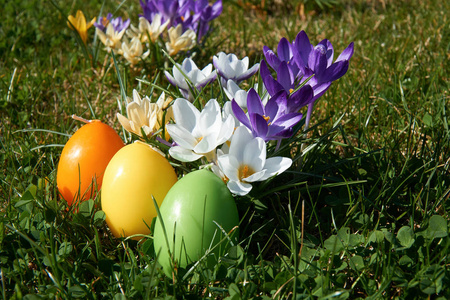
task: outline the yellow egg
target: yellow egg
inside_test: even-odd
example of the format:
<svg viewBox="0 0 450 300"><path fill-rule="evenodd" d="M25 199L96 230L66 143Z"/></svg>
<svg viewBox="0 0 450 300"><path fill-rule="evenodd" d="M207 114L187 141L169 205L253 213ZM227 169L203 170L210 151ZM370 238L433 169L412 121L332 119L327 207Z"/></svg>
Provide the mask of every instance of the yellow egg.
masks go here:
<svg viewBox="0 0 450 300"><path fill-rule="evenodd" d="M146 235L150 234L150 226L153 218L156 217L156 211L152 197L154 197L159 207L167 193L177 180L176 173L168 161L161 155L146 144L141 142L136 142L124 147L115 154L109 163L105 171L103 179L101 195L101 201L102 209L106 216L106 221L113 235L117 237L127 237L132 235L141 234ZM140 239L140 237L135 237L135 239Z"/></svg>

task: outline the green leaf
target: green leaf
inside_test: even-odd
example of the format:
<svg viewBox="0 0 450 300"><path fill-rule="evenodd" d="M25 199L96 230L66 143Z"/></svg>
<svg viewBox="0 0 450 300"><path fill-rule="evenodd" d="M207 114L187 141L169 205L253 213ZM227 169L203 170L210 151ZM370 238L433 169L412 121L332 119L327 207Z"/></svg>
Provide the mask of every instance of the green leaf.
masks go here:
<svg viewBox="0 0 450 300"><path fill-rule="evenodd" d="M86 296L86 292L79 286L71 286L68 291L71 296L71 297L76 298L82 298Z"/></svg>
<svg viewBox="0 0 450 300"><path fill-rule="evenodd" d="M431 115L427 112L423 117L423 123L428 126L432 126L433 124L433 119Z"/></svg>
<svg viewBox="0 0 450 300"><path fill-rule="evenodd" d="M447 237L448 233L447 222L442 216L438 215L434 215L430 218L429 223L429 225L426 231L426 237L430 239Z"/></svg>
<svg viewBox="0 0 450 300"><path fill-rule="evenodd" d="M401 257L399 261L399 265L402 266L409 266L413 264L414 262L409 256L405 255Z"/></svg>
<svg viewBox="0 0 450 300"><path fill-rule="evenodd" d="M93 220L94 224L99 226L100 225L105 221L106 217L105 213L102 211L98 211L94 214L94 218Z"/></svg>
<svg viewBox="0 0 450 300"><path fill-rule="evenodd" d="M351 257L349 261L349 263L350 267L357 271L362 271L360 270L364 269L364 261L362 257L358 255L354 255L356 256Z"/></svg>
<svg viewBox="0 0 450 300"><path fill-rule="evenodd" d="M60 246L58 251L58 255L61 256L67 256L72 252L73 248L72 244L69 242L63 242Z"/></svg>
<svg viewBox="0 0 450 300"><path fill-rule="evenodd" d="M342 244L342 243L337 236L338 235L331 235L324 243L324 247L328 250L335 252L339 252L343 250L344 248Z"/></svg>
<svg viewBox="0 0 450 300"><path fill-rule="evenodd" d="M426 271L420 276L420 288L422 292L429 295L434 294L439 294L442 289L442 282L444 278L445 272L445 268L436 264L428 267Z"/></svg>
<svg viewBox="0 0 450 300"><path fill-rule="evenodd" d="M240 295L240 291L238 286L234 283L231 283L229 286L228 291L231 297L233 297L235 295Z"/></svg>
<svg viewBox="0 0 450 300"><path fill-rule="evenodd" d="M91 199L89 199L89 200L81 202L79 208L79 213L85 217L89 218L91 215L92 211L94 207L94 201Z"/></svg>
<svg viewBox="0 0 450 300"><path fill-rule="evenodd" d="M405 226L401 227L397 234L397 238L401 246L407 249L408 248L410 248L414 243L415 239L413 230L408 226Z"/></svg>
<svg viewBox="0 0 450 300"><path fill-rule="evenodd" d="M371 243L379 243L383 242L384 238L384 236L383 232L379 231L380 230L375 230L369 237L368 242Z"/></svg>

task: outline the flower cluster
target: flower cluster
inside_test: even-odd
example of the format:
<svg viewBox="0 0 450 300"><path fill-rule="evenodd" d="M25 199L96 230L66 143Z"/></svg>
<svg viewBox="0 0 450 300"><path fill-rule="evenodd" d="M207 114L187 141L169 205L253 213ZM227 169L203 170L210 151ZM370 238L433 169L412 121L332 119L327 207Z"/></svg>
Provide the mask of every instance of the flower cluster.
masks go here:
<svg viewBox="0 0 450 300"><path fill-rule="evenodd" d="M172 86L177 88L183 97L175 99L169 107L163 93L155 105L151 105L148 98L141 99L134 91L134 101L129 100L127 108L128 119L118 113L119 119L124 128L139 135L143 132L148 135L154 135L163 126L172 140L168 153L172 158L188 164L200 160L225 182L232 193L242 196L247 194L251 191L253 183L266 180L287 170L292 164L291 157L271 156L280 146L283 140L290 140L298 131L300 126L296 126L303 118L302 110L307 109L307 118L305 128L307 128L314 102L325 93L333 81L339 79L347 72L349 61L353 54L352 42L333 63L333 47L327 39L315 46L311 44L305 32L301 31L292 44L284 38L278 44L277 53L264 46L265 60L250 66L248 57L240 59L234 54L219 53L213 57L212 62L203 68L199 68L192 58L185 58L181 64L176 63L171 72L165 71L166 78ZM174 17L183 10L181 5L165 6L165 13L160 20L180 27L180 20ZM214 84L219 82L220 92L216 98L205 100L202 91L208 85ZM264 86L255 85L247 89L240 89L240 84L255 75L258 71ZM148 7L144 12L147 17L156 18ZM146 1L146 5L158 3L162 5L159 1ZM165 110L165 119L155 117L162 115ZM268 151L269 147L275 151Z"/></svg>
<svg viewBox="0 0 450 300"><path fill-rule="evenodd" d="M85 45L87 38L87 30L94 24L96 33L107 51L122 55L132 65L136 65L149 56L152 45L165 50L170 56L174 56L181 52L190 50L200 42L210 30L210 22L219 16L222 12L222 0L218 0L214 3L210 3L206 0L139 0L143 14L139 16L138 26L134 26L129 19L124 21L121 17L115 17L110 13L95 22L95 18L88 24L82 11L77 11L76 17L68 16L68 26L78 32Z"/></svg>

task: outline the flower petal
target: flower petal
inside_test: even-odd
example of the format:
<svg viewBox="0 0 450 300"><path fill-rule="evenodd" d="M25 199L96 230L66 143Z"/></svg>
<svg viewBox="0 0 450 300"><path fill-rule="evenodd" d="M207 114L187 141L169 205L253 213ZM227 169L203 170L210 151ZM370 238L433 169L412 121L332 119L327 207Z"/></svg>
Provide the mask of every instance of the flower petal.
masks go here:
<svg viewBox="0 0 450 300"><path fill-rule="evenodd" d="M180 161L185 162L191 162L197 160L203 156L198 154L197 154L188 149L184 148L180 146L174 146L169 149L169 154L174 158Z"/></svg>
<svg viewBox="0 0 450 300"><path fill-rule="evenodd" d="M243 196L247 194L251 191L252 187L252 185L247 183L245 183L238 181L232 181L230 180L227 184L227 186L231 193L241 196Z"/></svg>
<svg viewBox="0 0 450 300"><path fill-rule="evenodd" d="M292 160L290 158L282 157L274 157L267 159L264 168L266 172L263 177L260 178L260 182L261 181L265 180L273 176L281 173L288 169L292 164Z"/></svg>
<svg viewBox="0 0 450 300"><path fill-rule="evenodd" d="M191 103L187 100L182 98L177 98L172 106L173 108L174 117L176 124L184 128L190 132L193 132L197 122L200 116L200 113L196 107Z"/></svg>
<svg viewBox="0 0 450 300"><path fill-rule="evenodd" d="M183 127L178 125L179 124L166 124L166 129L174 141L180 146L187 149L194 149L198 142L196 138L187 130Z"/></svg>

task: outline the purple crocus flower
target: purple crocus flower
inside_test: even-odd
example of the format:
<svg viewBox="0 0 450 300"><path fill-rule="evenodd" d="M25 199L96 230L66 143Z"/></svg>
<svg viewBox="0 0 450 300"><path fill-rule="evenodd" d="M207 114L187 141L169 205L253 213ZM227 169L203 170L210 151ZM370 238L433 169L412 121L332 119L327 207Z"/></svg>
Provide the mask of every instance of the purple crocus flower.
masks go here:
<svg viewBox="0 0 450 300"><path fill-rule="evenodd" d="M265 58L267 62L274 70L278 70L279 66L280 66L281 62L286 62L288 67L290 68L295 77L297 77L299 73L299 69L294 59L293 46L287 39L283 37L278 44L277 50L277 54L272 50L266 46L263 47L263 51Z"/></svg>
<svg viewBox="0 0 450 300"><path fill-rule="evenodd" d="M277 79L273 78L268 68L265 60L262 60L260 64L260 74L268 93L272 96L283 90L287 92L287 93L291 93L298 86L297 81L295 76L290 69L285 61L280 62L277 69L275 69L277 72Z"/></svg>
<svg viewBox="0 0 450 300"><path fill-rule="evenodd" d="M130 24L130 19L123 21L121 17L117 17L110 20L111 24L112 24L114 29L116 32L120 32L123 30L127 29Z"/></svg>
<svg viewBox="0 0 450 300"><path fill-rule="evenodd" d="M108 13L106 17L100 17L97 22L94 23L94 26L104 32L106 31L106 28L113 16L112 13Z"/></svg>
<svg viewBox="0 0 450 300"><path fill-rule="evenodd" d="M301 31L297 36L294 43L296 49L294 52L294 58L299 68L304 76L314 75L309 84L313 86L326 82L332 82L342 77L348 71L349 61L353 54L354 48L353 41L339 56L333 63L334 50L331 42L326 39L322 40L318 45L314 46L310 43L309 39L305 32Z"/></svg>
<svg viewBox="0 0 450 300"><path fill-rule="evenodd" d="M113 15L109 12L106 17L100 17L98 21L93 25L98 28L102 31L105 32L108 25L110 23L112 24L114 29L116 32L120 32L125 29L127 29L130 24L130 20L123 21L121 17L113 18Z"/></svg>
<svg viewBox="0 0 450 300"><path fill-rule="evenodd" d="M194 11L193 18L197 28L192 29L197 32L198 41L200 41L203 36L206 35L210 28L209 23L216 18L222 13L223 6L222 5L222 0L218 0L213 4L209 4L208 0L198 0L194 2Z"/></svg>
<svg viewBox="0 0 450 300"><path fill-rule="evenodd" d="M285 91L281 91L275 95L271 97L265 106L263 105L260 97L254 89L250 89L248 93L247 99L248 117L235 100L232 100L232 109L234 114L239 121L248 128L250 129L254 137L260 137L266 142L270 140L276 140L280 142L283 138L288 138L292 136L293 132L293 127L301 120L303 115L298 112L289 112L288 107L288 95Z"/></svg>
<svg viewBox="0 0 450 300"><path fill-rule="evenodd" d="M311 75L315 75L306 83L314 89L314 97L313 102L309 105L306 120L305 128L308 128L309 123L312 112L314 101L323 95L331 85L332 82L342 77L347 72L349 65L349 61L353 54L354 50L354 46L353 42L339 55L335 62L333 62L334 50L331 42L326 39L322 40L318 45L314 46L310 43L309 39L305 32L301 31L297 36L294 42L294 58L303 76L302 80L307 80Z"/></svg>
<svg viewBox="0 0 450 300"><path fill-rule="evenodd" d="M145 18L150 22L152 22L155 14L158 14L162 16L162 22L170 21L168 27L174 27L180 23L183 23L185 18L186 19L190 17L193 4L193 0L140 0L141 7L143 11L143 17Z"/></svg>
<svg viewBox="0 0 450 300"><path fill-rule="evenodd" d="M155 15L157 14L161 15L157 8L152 0L140 0L140 4L143 11L143 14L138 16L142 17L141 16L148 20L150 23L152 22Z"/></svg>
<svg viewBox="0 0 450 300"><path fill-rule="evenodd" d="M280 62L277 72L277 79L273 78L267 66L266 62L263 59L260 64L260 74L264 84L270 96L273 96L282 91L286 92L289 96L288 102L289 112L296 112L306 105L308 105L314 101L314 89L309 85L305 85L296 91L300 84L292 72L292 69L289 68L287 62L283 61Z"/></svg>

